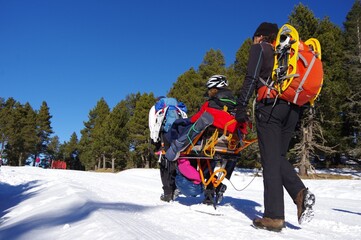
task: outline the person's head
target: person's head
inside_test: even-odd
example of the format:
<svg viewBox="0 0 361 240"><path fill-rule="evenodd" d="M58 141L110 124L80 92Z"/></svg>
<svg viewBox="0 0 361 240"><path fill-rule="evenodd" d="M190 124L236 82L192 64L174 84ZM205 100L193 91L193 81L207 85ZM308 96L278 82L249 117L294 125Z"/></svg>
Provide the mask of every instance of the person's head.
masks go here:
<svg viewBox="0 0 361 240"><path fill-rule="evenodd" d="M278 32L278 25L274 23L264 22L262 22L258 27L255 32L253 36L253 39L254 43L259 43L263 41L266 42L273 43L275 40L277 36Z"/></svg>
<svg viewBox="0 0 361 240"><path fill-rule="evenodd" d="M226 88L228 86L228 82L225 76L223 75L212 75L208 80L206 84L208 91L208 96L211 97L215 95L218 91L220 89Z"/></svg>

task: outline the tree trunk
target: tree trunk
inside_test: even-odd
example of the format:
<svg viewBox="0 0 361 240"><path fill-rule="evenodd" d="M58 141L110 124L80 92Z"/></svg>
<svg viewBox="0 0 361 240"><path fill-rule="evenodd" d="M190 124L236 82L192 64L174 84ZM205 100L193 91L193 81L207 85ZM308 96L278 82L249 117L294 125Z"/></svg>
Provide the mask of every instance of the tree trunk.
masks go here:
<svg viewBox="0 0 361 240"><path fill-rule="evenodd" d="M299 168L299 175L302 176L307 176L308 175L307 172L307 167L304 165L300 165Z"/></svg>
<svg viewBox="0 0 361 240"><path fill-rule="evenodd" d="M303 137L302 141L301 158L298 168L299 168L299 175L302 176L306 176L307 174L307 162L309 154L309 152L307 148L308 143L309 135L308 127L303 127L302 130L303 134L302 135Z"/></svg>
<svg viewBox="0 0 361 240"><path fill-rule="evenodd" d="M103 161L103 169L106 169L106 159L105 154L102 155Z"/></svg>
<svg viewBox="0 0 361 240"><path fill-rule="evenodd" d="M98 164L97 169L100 169L101 167L101 158L98 158Z"/></svg>
<svg viewBox="0 0 361 240"><path fill-rule="evenodd" d="M361 64L361 43L360 34L359 19L357 19L357 37L358 41L359 57L359 61Z"/></svg>
<svg viewBox="0 0 361 240"><path fill-rule="evenodd" d="M115 159L113 156L111 159L111 165L113 174L115 171Z"/></svg>
<svg viewBox="0 0 361 240"><path fill-rule="evenodd" d="M142 160L142 168L146 168L148 166L147 163L147 156L146 158L143 154L141 158Z"/></svg>
<svg viewBox="0 0 361 240"><path fill-rule="evenodd" d="M22 166L22 155L24 154L20 153L18 160L18 166Z"/></svg>

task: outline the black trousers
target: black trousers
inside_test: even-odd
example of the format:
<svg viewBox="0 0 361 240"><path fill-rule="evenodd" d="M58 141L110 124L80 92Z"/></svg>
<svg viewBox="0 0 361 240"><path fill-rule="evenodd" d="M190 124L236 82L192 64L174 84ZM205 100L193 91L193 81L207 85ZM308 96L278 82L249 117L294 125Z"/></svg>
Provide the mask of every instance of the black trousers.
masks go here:
<svg viewBox="0 0 361 240"><path fill-rule="evenodd" d="M278 100L273 107L273 104L257 103L256 114L256 119L258 139L260 151L263 170L264 190L264 217L276 219L284 219L284 197L283 186L294 201L299 191L305 187L295 171L294 167L287 161L286 156L290 141L295 130L296 125L299 119L300 106L288 103L282 100Z"/></svg>
<svg viewBox="0 0 361 240"><path fill-rule="evenodd" d="M160 164L160 172L161 180L163 187L164 193L165 195L169 194L173 194L173 193L176 188L175 182L176 172L176 167L177 161L172 162L167 160L166 160L164 156L162 156Z"/></svg>

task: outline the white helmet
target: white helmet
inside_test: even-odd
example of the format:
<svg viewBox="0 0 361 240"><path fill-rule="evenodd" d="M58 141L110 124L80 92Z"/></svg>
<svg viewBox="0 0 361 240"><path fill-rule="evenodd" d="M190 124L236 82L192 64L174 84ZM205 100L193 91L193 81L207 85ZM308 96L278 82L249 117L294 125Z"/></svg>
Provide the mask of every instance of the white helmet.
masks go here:
<svg viewBox="0 0 361 240"><path fill-rule="evenodd" d="M228 86L228 82L225 76L223 75L214 75L210 77L207 82L206 85L208 89L213 88L221 88L226 87Z"/></svg>

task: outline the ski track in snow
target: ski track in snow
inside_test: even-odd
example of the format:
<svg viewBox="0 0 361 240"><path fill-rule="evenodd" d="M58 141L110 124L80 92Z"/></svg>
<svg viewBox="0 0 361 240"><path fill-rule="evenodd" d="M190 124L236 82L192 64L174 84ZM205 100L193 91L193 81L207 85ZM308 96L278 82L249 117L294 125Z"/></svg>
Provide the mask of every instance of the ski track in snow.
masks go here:
<svg viewBox="0 0 361 240"><path fill-rule="evenodd" d="M361 180L304 180L305 184L316 196L315 217L311 223L301 226L297 223L295 206L285 191L286 224L287 228L278 233L255 229L250 226L253 218L263 214L263 179L258 177L243 191L236 191L227 180L223 181L228 187L222 203L218 208L223 216L215 216L195 211L192 207L202 202L202 197L193 198L181 196L174 202L166 203L159 200L162 188L158 169L133 169L114 174L63 170L44 169L31 167L2 167L0 174L0 240L17 239L62 239L159 239L262 239L266 238L277 239L360 239L361 233ZM253 178L249 173L236 171L232 178L233 184L239 189L248 184Z"/></svg>

